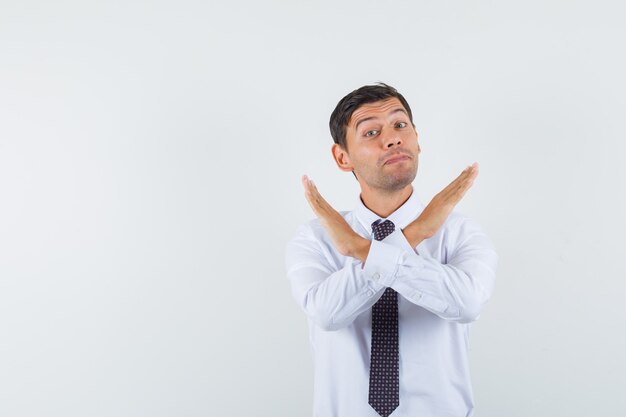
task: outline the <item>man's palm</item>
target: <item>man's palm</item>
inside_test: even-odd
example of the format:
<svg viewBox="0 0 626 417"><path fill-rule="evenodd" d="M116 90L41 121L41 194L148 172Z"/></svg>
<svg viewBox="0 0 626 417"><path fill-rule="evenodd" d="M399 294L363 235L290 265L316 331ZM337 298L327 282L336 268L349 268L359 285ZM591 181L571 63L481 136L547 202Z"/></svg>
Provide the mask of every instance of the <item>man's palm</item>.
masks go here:
<svg viewBox="0 0 626 417"><path fill-rule="evenodd" d="M418 218L411 223L408 227L417 227L424 238L432 237L436 233L446 220L453 209L471 186L478 173L478 164L474 163L467 168L454 180L445 188L435 196L422 212Z"/></svg>

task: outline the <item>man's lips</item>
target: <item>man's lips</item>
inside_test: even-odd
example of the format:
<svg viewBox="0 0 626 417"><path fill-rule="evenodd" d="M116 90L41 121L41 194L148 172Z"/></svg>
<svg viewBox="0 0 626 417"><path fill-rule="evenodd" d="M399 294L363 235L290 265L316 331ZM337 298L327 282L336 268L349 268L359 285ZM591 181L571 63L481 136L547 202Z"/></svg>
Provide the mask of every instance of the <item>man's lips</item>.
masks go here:
<svg viewBox="0 0 626 417"><path fill-rule="evenodd" d="M388 159L384 164L390 164L398 162L409 159L409 157L405 155L398 155Z"/></svg>

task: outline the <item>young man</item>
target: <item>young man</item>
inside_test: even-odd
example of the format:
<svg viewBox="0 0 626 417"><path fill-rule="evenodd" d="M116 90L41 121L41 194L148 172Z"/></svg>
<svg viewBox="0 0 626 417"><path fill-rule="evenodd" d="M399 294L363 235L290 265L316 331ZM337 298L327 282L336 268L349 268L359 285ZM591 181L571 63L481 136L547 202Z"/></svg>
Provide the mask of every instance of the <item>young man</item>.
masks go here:
<svg viewBox="0 0 626 417"><path fill-rule="evenodd" d="M334 142L332 153L339 170L353 173L362 190L353 211L339 213L324 200L311 180L303 176L304 195L318 218L301 226L286 247L286 268L294 297L309 319L311 344L314 357L314 416L319 417L472 417L474 407L469 370L468 352L470 323L478 318L493 291L497 256L492 243L476 222L452 210L472 184L478 173L478 164L470 165L424 208L413 189L412 182L416 176L420 149L410 107L402 95L387 84L360 87L342 99L331 115L330 127Z"/></svg>

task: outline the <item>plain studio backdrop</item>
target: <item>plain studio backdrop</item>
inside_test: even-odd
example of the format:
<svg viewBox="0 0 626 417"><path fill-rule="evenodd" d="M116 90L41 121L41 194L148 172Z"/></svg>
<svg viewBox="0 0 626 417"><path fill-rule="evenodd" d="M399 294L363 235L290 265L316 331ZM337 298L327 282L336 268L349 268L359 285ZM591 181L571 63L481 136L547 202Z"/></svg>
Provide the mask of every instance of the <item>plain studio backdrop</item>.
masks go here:
<svg viewBox="0 0 626 417"><path fill-rule="evenodd" d="M306 318L292 299L284 265L284 248L298 225L315 217L304 197L299 177L310 174L327 200L338 210L353 210L360 188L351 174L339 171L331 159L328 117L341 96L362 85L382 81L397 87L411 104L422 150L414 187L424 204L472 162L480 162L480 175L456 209L478 221L494 242L500 256L495 294L472 331L470 355L477 417L616 416L626 408L625 266L626 74L624 7L622 2L441 0L423 1L121 1L0 1L0 415L4 417L165 416L311 416L313 376Z"/></svg>

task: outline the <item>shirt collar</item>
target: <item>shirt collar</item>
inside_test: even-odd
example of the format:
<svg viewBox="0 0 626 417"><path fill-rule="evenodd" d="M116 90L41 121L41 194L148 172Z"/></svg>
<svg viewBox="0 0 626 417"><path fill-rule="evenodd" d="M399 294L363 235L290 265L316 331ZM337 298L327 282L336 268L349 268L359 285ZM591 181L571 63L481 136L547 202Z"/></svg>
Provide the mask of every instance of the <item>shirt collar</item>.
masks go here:
<svg viewBox="0 0 626 417"><path fill-rule="evenodd" d="M356 212L356 216L363 227L368 233L372 234L372 223L379 219L383 221L388 219L392 221L396 228L403 229L411 222L420 215L424 207L418 197L414 188L413 189L411 195L404 204L386 218L382 218L365 206L359 194L355 212Z"/></svg>

